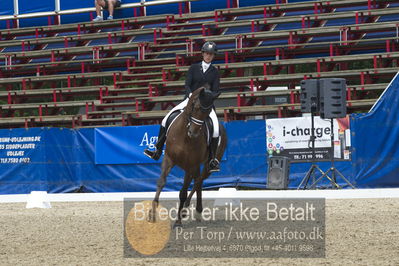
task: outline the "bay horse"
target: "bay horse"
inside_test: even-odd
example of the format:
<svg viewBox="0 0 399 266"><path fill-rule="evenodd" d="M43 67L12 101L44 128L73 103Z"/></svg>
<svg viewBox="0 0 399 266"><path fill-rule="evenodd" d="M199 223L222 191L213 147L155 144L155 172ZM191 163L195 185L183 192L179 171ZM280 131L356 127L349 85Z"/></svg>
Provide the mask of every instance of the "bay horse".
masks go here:
<svg viewBox="0 0 399 266"><path fill-rule="evenodd" d="M202 205L202 189L203 181L209 177L209 149L207 139L205 121L208 117L213 106L213 102L220 94L215 94L203 86L193 92L186 106L183 111L170 126L166 142L166 146L161 168L161 174L157 182L157 190L152 204L152 208L149 213L149 221L155 222L155 211L158 205L160 194L166 183L166 179L170 171L174 166L178 166L185 171L184 182L179 194L180 201L179 206L178 217L174 226L181 226L182 210L183 206L187 208L195 191L197 196L196 205L196 218L200 219L203 208ZM225 128L219 123L220 131L219 143L216 154L216 158L221 161L223 155L227 144L227 137ZM193 188L188 198L188 188L194 178L194 183ZM202 163L203 169L202 174L199 170Z"/></svg>

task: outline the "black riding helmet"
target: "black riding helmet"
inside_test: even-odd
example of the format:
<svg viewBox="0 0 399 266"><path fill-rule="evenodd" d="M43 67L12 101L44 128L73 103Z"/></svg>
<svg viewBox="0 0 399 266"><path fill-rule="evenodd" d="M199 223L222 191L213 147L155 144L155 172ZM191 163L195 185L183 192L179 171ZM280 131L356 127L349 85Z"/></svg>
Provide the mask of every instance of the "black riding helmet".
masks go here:
<svg viewBox="0 0 399 266"><path fill-rule="evenodd" d="M215 43L213 42L205 42L203 46L202 47L201 51L203 52L207 52L215 54L217 53L217 47Z"/></svg>

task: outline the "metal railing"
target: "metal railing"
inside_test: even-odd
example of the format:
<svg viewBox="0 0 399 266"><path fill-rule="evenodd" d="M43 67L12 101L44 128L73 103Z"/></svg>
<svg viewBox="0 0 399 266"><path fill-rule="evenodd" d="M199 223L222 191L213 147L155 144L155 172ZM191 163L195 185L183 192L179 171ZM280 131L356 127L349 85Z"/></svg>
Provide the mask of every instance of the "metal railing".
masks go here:
<svg viewBox="0 0 399 266"><path fill-rule="evenodd" d="M14 15L8 15L0 16L0 21L9 20L14 21L14 27L19 27L19 19L35 18L42 17L57 17L56 21L59 22L57 24L61 24L61 20L59 16L64 15L86 13L93 12L97 11L95 7L73 9L61 10L60 7L60 0L55 0L55 11L38 12L22 14L19 14L19 0L14 0ZM144 15L146 14L146 7L150 6L170 4L174 4L178 3L180 5L179 12L186 13L191 13L191 2L199 0L154 0L150 1L142 0L137 3L131 3L123 4L115 9L140 8L143 10L141 14ZM185 3L185 8L181 7Z"/></svg>

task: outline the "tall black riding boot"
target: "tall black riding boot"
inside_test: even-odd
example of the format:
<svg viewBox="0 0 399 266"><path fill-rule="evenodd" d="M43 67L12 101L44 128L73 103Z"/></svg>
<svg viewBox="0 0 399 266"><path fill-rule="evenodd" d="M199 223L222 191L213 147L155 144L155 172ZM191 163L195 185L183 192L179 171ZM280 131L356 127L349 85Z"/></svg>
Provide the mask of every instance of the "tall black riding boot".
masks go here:
<svg viewBox="0 0 399 266"><path fill-rule="evenodd" d="M161 125L160 127L160 131L159 131L157 143L155 145L155 151L150 151L149 149L145 149L144 154L149 157L155 160L157 160L161 157L164 144L166 140L166 128Z"/></svg>
<svg viewBox="0 0 399 266"><path fill-rule="evenodd" d="M217 137L218 138L213 138L211 139L210 148L210 154L209 171L211 173L220 171L220 164L216 156L218 146L219 138Z"/></svg>

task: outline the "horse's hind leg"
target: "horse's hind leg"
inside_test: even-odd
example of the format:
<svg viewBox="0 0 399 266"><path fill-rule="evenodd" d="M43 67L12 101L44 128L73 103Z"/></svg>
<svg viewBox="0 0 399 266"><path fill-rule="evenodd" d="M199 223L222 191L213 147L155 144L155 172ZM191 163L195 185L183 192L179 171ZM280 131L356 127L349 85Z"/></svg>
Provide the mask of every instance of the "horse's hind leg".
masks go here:
<svg viewBox="0 0 399 266"><path fill-rule="evenodd" d="M154 200L153 199L152 205L152 209L150 210L149 217L149 221L154 222L155 222L155 216L156 209L158 205L160 194L162 190L166 183L166 178L168 175L173 166L173 164L170 158L166 155L165 156L162 163L162 170L161 175L157 182L157 189Z"/></svg>
<svg viewBox="0 0 399 266"><path fill-rule="evenodd" d="M187 198L188 190L188 188L192 180L192 174L186 172L182 189L180 190L179 197L180 200L178 213L178 217L175 223L174 227L179 226L181 226L181 218L186 216L187 215L186 213L182 213L183 205L185 208L185 202Z"/></svg>

